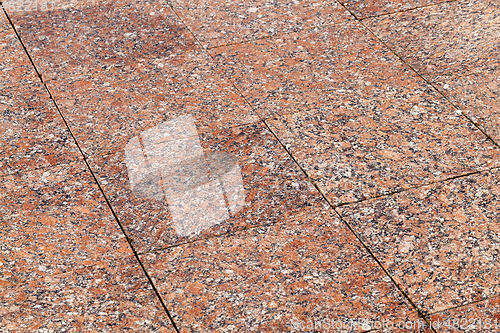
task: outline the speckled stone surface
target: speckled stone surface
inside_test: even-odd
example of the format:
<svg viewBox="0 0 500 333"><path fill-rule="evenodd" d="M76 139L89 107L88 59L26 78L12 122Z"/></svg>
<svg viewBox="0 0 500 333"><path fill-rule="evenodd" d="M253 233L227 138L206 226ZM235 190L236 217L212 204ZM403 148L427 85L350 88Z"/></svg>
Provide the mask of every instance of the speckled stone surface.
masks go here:
<svg viewBox="0 0 500 333"><path fill-rule="evenodd" d="M363 21L371 30L418 72L426 78L432 81L441 80L443 76L457 74L465 74L487 69L499 68L500 60L498 50L500 46L500 37L497 32L500 24L500 4L496 1L464 0L440 4L438 5Z"/></svg>
<svg viewBox="0 0 500 333"><path fill-rule="evenodd" d="M46 276L64 273L87 266L97 265L101 262L132 255L129 246L87 169L81 161L71 165L64 165L7 176L0 178L0 215L2 216L0 232L0 286L5 287L17 284L30 283Z"/></svg>
<svg viewBox="0 0 500 333"><path fill-rule="evenodd" d="M450 181L356 204L340 207L341 214L361 236L390 273L418 306L428 313L439 311L496 295L500 292L498 281L500 277L500 267L498 262L500 243L499 234L500 230L499 217L500 171L497 170L455 179Z"/></svg>
<svg viewBox="0 0 500 333"><path fill-rule="evenodd" d="M450 104L395 57L358 24L329 27L318 31L214 49L226 68L227 75L232 77L245 96L263 116L275 115L268 120L268 124L300 164L321 187L332 203L350 202L444 179L448 177L490 167L499 163L500 151L464 117L457 114Z"/></svg>
<svg viewBox="0 0 500 333"><path fill-rule="evenodd" d="M32 83L21 86L0 89L0 175L10 174L15 172L31 170L79 160L81 156L63 121L42 85L37 83Z"/></svg>
<svg viewBox="0 0 500 333"><path fill-rule="evenodd" d="M171 11L167 3L143 1L110 1L88 2L78 1L73 5L57 7L51 11L13 12L11 17L18 30L21 37L39 69L45 81L52 79L75 79L81 75L90 74L105 76L116 71L135 73L145 66L153 70L161 68L171 77L181 76L196 67L197 61L207 56L186 27L182 23ZM141 81L139 77L135 77L136 81Z"/></svg>
<svg viewBox="0 0 500 333"><path fill-rule="evenodd" d="M466 114L486 132L497 144L500 143L500 71L496 70L470 75L450 78L442 82L437 83L438 88L442 90L451 100L456 106Z"/></svg>
<svg viewBox="0 0 500 333"><path fill-rule="evenodd" d="M216 331L239 332L245 331L268 332L305 332L307 323L329 320L346 322L350 319L361 318L372 320L416 320L416 315L381 270L363 249L361 245L329 208L318 205L292 214L276 225L256 228L233 234L199 241L141 257L147 269L151 274L167 306L172 309L172 313L182 332L201 332ZM359 327L343 331L365 331Z"/></svg>
<svg viewBox="0 0 500 333"><path fill-rule="evenodd" d="M457 332L469 332L473 333L486 332L495 332L500 330L500 297L493 297L479 302L456 308L434 314L430 318L434 324L433 325L438 332L448 333Z"/></svg>
<svg viewBox="0 0 500 333"><path fill-rule="evenodd" d="M421 7L424 7L449 1L451 0L341 0L340 2L359 19L363 19L369 17L404 11Z"/></svg>
<svg viewBox="0 0 500 333"><path fill-rule="evenodd" d="M182 134L181 129L193 125L181 123L178 128L166 121L163 126L143 133L141 138L130 141L122 152L91 160L92 167L133 243L139 252L162 248L178 243L225 233L252 226L270 224L321 199L315 189L274 138L262 124L256 124L218 131L214 133L200 133L193 137ZM161 130L173 135L169 137L162 134ZM227 212L225 206L236 207ZM230 197L236 197L232 205ZM222 162L217 168L217 160ZM194 214L193 218L184 214ZM149 141L155 142L151 147ZM210 169L210 175L205 173Z"/></svg>
<svg viewBox="0 0 500 333"><path fill-rule="evenodd" d="M99 264L56 275L50 275L21 285L2 287L0 291L0 324L2 332L163 332L175 333L174 328L149 284L135 258L129 258L106 263L106 265Z"/></svg>
<svg viewBox="0 0 500 333"><path fill-rule="evenodd" d="M174 9L194 33L203 45L209 48L224 45L231 44L298 31L304 31L319 26L348 21L354 19L336 1L314 0L292 1L278 1L254 0L242 2L233 0L213 3L201 0L190 1L186 0L173 0L172 4Z"/></svg>
<svg viewBox="0 0 500 333"><path fill-rule="evenodd" d="M184 78L174 79L167 77L168 71L155 71L149 68L121 70L103 75L90 75L68 80L50 80L47 85L61 109L83 151L89 156L96 156L119 151L133 137L145 130L175 117L190 114L194 117L199 131L204 131L252 123L260 120L251 108L237 92L229 81L224 80L217 73L217 67L206 61ZM204 68L211 69L209 78L201 77L196 73Z"/></svg>
<svg viewBox="0 0 500 333"><path fill-rule="evenodd" d="M3 11L0 11L0 89L3 89L14 86L20 86L34 82L38 82L39 80L29 60L8 20Z"/></svg>

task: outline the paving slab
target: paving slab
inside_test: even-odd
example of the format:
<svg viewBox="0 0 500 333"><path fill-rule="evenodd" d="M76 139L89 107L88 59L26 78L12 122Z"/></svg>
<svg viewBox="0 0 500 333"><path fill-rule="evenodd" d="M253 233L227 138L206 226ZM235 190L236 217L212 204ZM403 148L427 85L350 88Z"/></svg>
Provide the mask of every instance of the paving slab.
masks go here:
<svg viewBox="0 0 500 333"><path fill-rule="evenodd" d="M498 144L500 143L500 115L498 111L500 106L500 71L496 70L463 76L456 76L437 83L436 86L462 111L487 134Z"/></svg>
<svg viewBox="0 0 500 333"><path fill-rule="evenodd" d="M446 76L463 75L496 68L500 65L500 58L497 51L500 47L500 37L498 33L498 27L500 23L500 4L496 1L461 1L450 2L396 14L368 19L362 22L420 74L430 81L442 81Z"/></svg>
<svg viewBox="0 0 500 333"><path fill-rule="evenodd" d="M343 5L359 19L363 19L370 17L390 14L391 13L406 11L422 7L424 7L450 1L451 0L339 0Z"/></svg>
<svg viewBox="0 0 500 333"><path fill-rule="evenodd" d="M273 226L256 228L243 232L207 239L142 256L143 261L180 328L180 332L205 331L249 332L273 331L306 332L311 323L322 330L333 322L336 332L366 331L370 326L355 325L349 326L349 320L364 319L374 321L418 320L413 310L375 262L371 260L360 244L329 208L317 205L291 215L283 222Z"/></svg>
<svg viewBox="0 0 500 333"><path fill-rule="evenodd" d="M10 174L16 172L21 172L79 160L81 159L81 155L64 122L42 84L33 82L20 86L0 89L0 175Z"/></svg>
<svg viewBox="0 0 500 333"><path fill-rule="evenodd" d="M272 40L262 40L213 50L244 95L262 115L270 117L266 122L298 162L321 188L333 204L351 202L437 181L476 170L486 169L498 164L499 149L464 117L458 114L448 101L415 74L358 23L332 26L305 34L293 34Z"/></svg>
<svg viewBox="0 0 500 333"><path fill-rule="evenodd" d="M183 116L154 127L131 139L121 152L100 158L90 159L91 165L113 207L137 250L141 252L159 249L201 238L211 237L259 225L267 225L275 223L289 215L323 199L310 182L262 123L211 132L197 132L192 116Z"/></svg>
<svg viewBox="0 0 500 333"><path fill-rule="evenodd" d="M0 89L16 86L16 87L40 81L27 55L17 37L15 32L3 11L0 11L0 59L3 59L0 63Z"/></svg>
<svg viewBox="0 0 500 333"><path fill-rule="evenodd" d="M433 313L498 295L500 291L498 254L500 243L499 232L498 199L500 191L499 178L500 173L497 169L491 171L459 178L445 182L339 208L343 217L366 242L373 252L414 302L425 313Z"/></svg>
<svg viewBox="0 0 500 333"><path fill-rule="evenodd" d="M306 31L314 27L350 21L354 18L335 1L313 0L291 1L272 1L254 0L242 2L237 1L210 2L199 0L194 1L178 0L171 1L174 9L198 39L205 47L210 48L230 44L235 44L250 40L265 38L297 31Z"/></svg>

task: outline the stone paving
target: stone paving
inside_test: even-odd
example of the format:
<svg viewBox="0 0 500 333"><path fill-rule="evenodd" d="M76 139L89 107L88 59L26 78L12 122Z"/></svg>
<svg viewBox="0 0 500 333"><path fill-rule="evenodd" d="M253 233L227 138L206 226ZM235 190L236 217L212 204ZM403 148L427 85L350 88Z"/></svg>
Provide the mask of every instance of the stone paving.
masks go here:
<svg viewBox="0 0 500 333"><path fill-rule="evenodd" d="M500 1L390 0L211 1L205 0L42 0L24 1L3 0L0 21L0 332L500 332Z"/></svg>

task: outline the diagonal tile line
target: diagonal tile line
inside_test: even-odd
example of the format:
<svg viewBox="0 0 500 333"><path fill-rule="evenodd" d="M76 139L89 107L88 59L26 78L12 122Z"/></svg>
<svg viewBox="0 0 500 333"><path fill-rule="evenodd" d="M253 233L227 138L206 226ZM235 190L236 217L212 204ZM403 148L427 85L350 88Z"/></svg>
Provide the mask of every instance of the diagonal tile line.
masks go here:
<svg viewBox="0 0 500 333"><path fill-rule="evenodd" d="M412 66L407 62L394 50L386 43L381 39L366 25L362 22L364 21L358 20L363 26L368 31L381 43L391 51L394 55L398 57L400 61L404 63L407 66L423 80L438 93L449 103L467 119L497 147L500 148L500 143L498 143L488 134L480 127L478 123L472 120L467 114L460 110L460 108L443 92L438 88L435 84L424 77Z"/></svg>
<svg viewBox="0 0 500 333"><path fill-rule="evenodd" d="M137 252L134 247L123 226L113 208L91 167L76 138L73 134L69 125L62 113L58 105L44 81L33 60L21 38L11 19L5 10L2 3L0 2L2 9L24 50L45 89L63 121L69 133L76 145L83 158L85 164L90 172L102 195L113 215L131 248L137 261L139 264L152 288L173 326L178 333L180 332L164 302L152 279L141 261Z"/></svg>
<svg viewBox="0 0 500 333"><path fill-rule="evenodd" d="M290 157L316 189L322 197L335 212L341 220L359 241L365 249L390 279L403 296L417 312L420 318L424 319L430 327L430 321L414 302L409 297L390 274L380 261L347 221L339 213L335 207L327 198L326 196L320 188L307 172L299 163L289 150L288 150L283 142L260 115L254 107L247 99L236 85L231 81L233 87L237 90L240 95L251 108L251 109L255 111L257 115L261 120L264 125L270 132ZM187 28L191 33L199 45L204 48L212 59L216 61L204 45L199 41L197 37L185 23L177 12L169 2L169 4L172 10Z"/></svg>
<svg viewBox="0 0 500 333"><path fill-rule="evenodd" d="M392 12L379 14L380 15L373 15L360 18L359 20L363 20L373 18L387 16L395 14L402 13L415 10L424 8L433 7L441 5L445 3L454 2L459 1L457 0L449 0L441 2L429 4L427 5L418 6L410 8Z"/></svg>

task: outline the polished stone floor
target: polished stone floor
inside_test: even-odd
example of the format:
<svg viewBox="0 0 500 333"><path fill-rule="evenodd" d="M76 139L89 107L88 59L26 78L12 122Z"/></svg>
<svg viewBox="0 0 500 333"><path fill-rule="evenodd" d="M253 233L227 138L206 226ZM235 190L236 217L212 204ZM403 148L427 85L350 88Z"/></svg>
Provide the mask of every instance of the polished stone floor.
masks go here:
<svg viewBox="0 0 500 333"><path fill-rule="evenodd" d="M493 0L298 0L294 1L148 0L0 0L0 147L0 332L500 332L500 2Z"/></svg>

